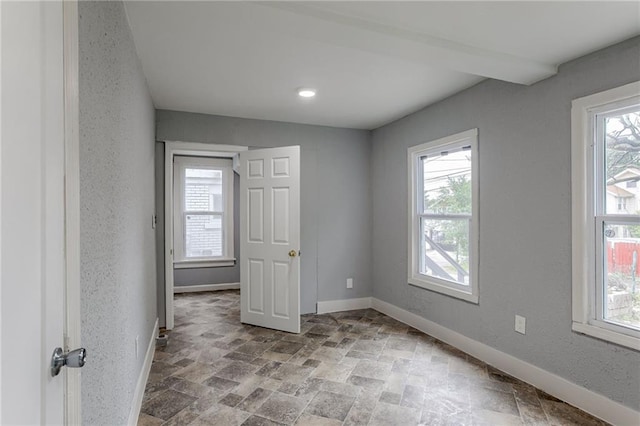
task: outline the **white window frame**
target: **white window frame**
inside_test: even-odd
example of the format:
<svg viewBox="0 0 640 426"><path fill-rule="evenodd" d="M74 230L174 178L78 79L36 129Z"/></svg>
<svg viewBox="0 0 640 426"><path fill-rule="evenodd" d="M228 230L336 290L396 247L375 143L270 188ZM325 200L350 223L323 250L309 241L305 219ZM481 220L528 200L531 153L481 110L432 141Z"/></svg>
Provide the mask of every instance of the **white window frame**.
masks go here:
<svg viewBox="0 0 640 426"><path fill-rule="evenodd" d="M409 190L408 209L408 283L423 288L477 304L479 300L478 269L479 261L479 203L478 130L477 128L408 148L408 186ZM418 180L422 169L420 158L429 153L452 150L470 145L472 156L471 178L472 196L472 208L469 232L469 285L462 285L446 280L420 273L420 214L419 210L420 206L419 198L425 195L419 193L421 186Z"/></svg>
<svg viewBox="0 0 640 426"><path fill-rule="evenodd" d="M187 156L174 156L174 165L174 190L174 227L174 268L178 269L202 267L212 267L233 266L236 260L234 256L233 219L233 163L231 159ZM222 213L223 252L221 256L207 256L187 258L185 254L185 229L184 216L189 213L184 211L184 198L185 172L186 168L202 168L218 170L222 171L223 211L219 212L210 211L205 213ZM206 212L198 212L192 214L201 214Z"/></svg>
<svg viewBox="0 0 640 426"><path fill-rule="evenodd" d="M599 242L597 235L602 235L602 230L598 231L598 225L602 226L604 218L611 222L615 218L622 220L637 220L636 216L620 215L597 215L596 203L602 203L603 194L596 195L597 164L598 164L595 139L596 125L596 114L606 112L634 104L640 100L640 81L574 100L572 104L571 120L572 132L572 264L572 330L640 351L640 333L632 329L605 321L597 313L602 311L602 294L601 287L603 283L601 267L603 254L601 236ZM605 186L601 191L607 191Z"/></svg>

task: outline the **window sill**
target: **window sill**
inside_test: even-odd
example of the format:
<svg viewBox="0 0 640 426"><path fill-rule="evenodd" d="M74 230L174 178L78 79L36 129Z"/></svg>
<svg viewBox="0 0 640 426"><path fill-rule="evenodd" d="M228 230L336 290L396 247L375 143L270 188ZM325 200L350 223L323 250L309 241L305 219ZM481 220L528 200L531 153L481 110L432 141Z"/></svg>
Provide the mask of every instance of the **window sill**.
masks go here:
<svg viewBox="0 0 640 426"><path fill-rule="evenodd" d="M579 322L572 322L572 329L573 331L594 337L603 340L638 351L640 351L640 339L596 326Z"/></svg>
<svg viewBox="0 0 640 426"><path fill-rule="evenodd" d="M223 267L235 266L236 262L236 258L225 258L221 259L214 259L192 260L174 261L174 269L204 268Z"/></svg>
<svg viewBox="0 0 640 426"><path fill-rule="evenodd" d="M472 303L477 304L479 303L478 295L471 292L460 289L432 280L414 276L408 278L408 283L412 285L459 299Z"/></svg>

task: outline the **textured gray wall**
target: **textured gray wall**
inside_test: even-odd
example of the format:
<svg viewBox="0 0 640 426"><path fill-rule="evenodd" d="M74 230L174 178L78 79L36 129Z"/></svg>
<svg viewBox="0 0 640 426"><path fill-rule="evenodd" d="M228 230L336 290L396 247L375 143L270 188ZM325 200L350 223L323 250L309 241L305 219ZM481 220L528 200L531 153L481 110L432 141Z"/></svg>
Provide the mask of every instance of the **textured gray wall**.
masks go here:
<svg viewBox="0 0 640 426"><path fill-rule="evenodd" d="M374 296L540 367L637 410L640 406L640 353L571 331L571 255L570 118L571 100L640 79L640 37L561 66L558 75L528 87L488 80L419 112L374 131L372 152ZM407 285L407 147L476 127L479 131L480 231L479 306ZM527 335L514 333L514 317L516 313L527 317Z"/></svg>
<svg viewBox="0 0 640 426"><path fill-rule="evenodd" d="M88 361L82 372L82 424L122 425L127 423L134 392L156 317L156 279L155 236L151 223L154 207L154 110L136 54L122 2L86 2L79 2L79 34L80 158L81 304L82 341L88 352ZM135 338L139 336L139 357L135 356Z"/></svg>
<svg viewBox="0 0 640 426"><path fill-rule="evenodd" d="M239 176L234 172L234 196L233 200L234 206L234 256L236 259L236 265L227 267L203 268L174 269L174 287L214 284L239 283L240 279L240 265L239 261L240 253L240 241L239 237L240 233L239 223L240 219L239 210L240 212L239 199ZM162 167L165 167L163 162Z"/></svg>
<svg viewBox="0 0 640 426"><path fill-rule="evenodd" d="M371 279L371 239L370 132L366 131L226 117L162 110L157 110L156 115L156 136L158 140L166 140L225 144L263 148L294 145L301 145L301 313L315 312L317 301L344 299L370 296L372 292ZM349 276L354 278L354 289L346 289L346 280ZM165 238L159 228L159 239Z"/></svg>

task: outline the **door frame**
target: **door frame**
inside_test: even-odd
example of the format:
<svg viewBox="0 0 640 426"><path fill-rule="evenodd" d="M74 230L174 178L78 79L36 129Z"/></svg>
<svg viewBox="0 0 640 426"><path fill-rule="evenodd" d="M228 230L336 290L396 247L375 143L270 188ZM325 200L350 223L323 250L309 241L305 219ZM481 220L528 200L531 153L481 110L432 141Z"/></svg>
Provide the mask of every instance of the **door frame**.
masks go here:
<svg viewBox="0 0 640 426"><path fill-rule="evenodd" d="M176 141L160 141L165 143L164 192L164 213L165 217L164 236L165 304L165 327L168 331L174 328L174 305L173 301L174 293L174 277L173 254L174 241L173 234L173 206L174 202L173 197L173 160L174 156L179 155L209 157L220 157L233 158L240 152L249 150L247 146L241 146L203 143Z"/></svg>
<svg viewBox="0 0 640 426"><path fill-rule="evenodd" d="M65 323L64 350L67 351L81 347L80 250L80 169L79 146L79 17L77 0L63 2L63 61L64 95L64 170L65 180L64 184L65 228ZM64 373L65 385L64 412L65 424L81 424L81 369L66 368ZM88 361L92 361L90 352Z"/></svg>

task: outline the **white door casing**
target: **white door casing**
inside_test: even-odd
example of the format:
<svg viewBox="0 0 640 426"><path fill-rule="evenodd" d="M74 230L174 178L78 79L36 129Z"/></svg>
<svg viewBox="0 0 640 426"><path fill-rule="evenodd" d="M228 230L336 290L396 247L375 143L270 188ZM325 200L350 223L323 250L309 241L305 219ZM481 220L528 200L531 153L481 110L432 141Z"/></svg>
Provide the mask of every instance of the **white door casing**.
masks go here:
<svg viewBox="0 0 640 426"><path fill-rule="evenodd" d="M300 241L300 146L245 151L240 154L240 210L241 322L250 324L295 333L300 333L300 261L299 257Z"/></svg>
<svg viewBox="0 0 640 426"><path fill-rule="evenodd" d="M64 108L64 167L65 253L65 287L64 312L66 317L64 350L69 351L81 347L81 329L80 250L80 182L79 99L79 23L78 0L65 0L63 4ZM75 425L81 424L81 369L65 369L64 424Z"/></svg>

